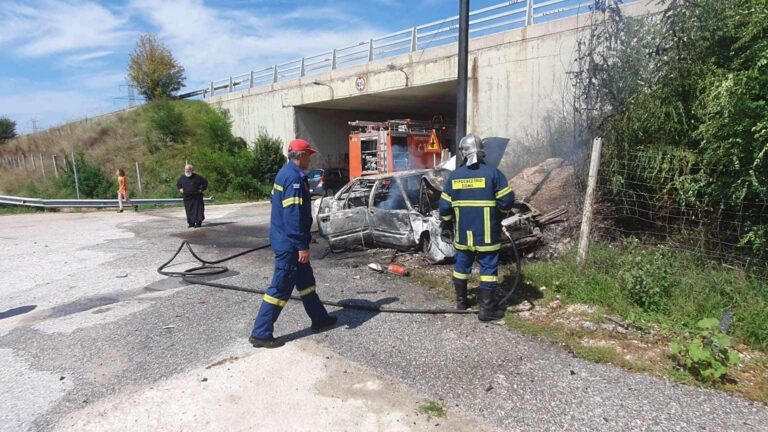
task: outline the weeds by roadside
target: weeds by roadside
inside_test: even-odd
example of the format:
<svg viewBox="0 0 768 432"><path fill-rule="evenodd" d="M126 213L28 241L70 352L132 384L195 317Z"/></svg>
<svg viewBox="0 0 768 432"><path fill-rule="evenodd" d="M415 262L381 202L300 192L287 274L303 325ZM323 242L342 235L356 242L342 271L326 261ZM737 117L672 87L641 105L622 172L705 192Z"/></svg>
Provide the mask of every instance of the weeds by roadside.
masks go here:
<svg viewBox="0 0 768 432"><path fill-rule="evenodd" d="M432 401L433 400L428 400L422 404L418 408L419 413L427 416L430 421L433 417L436 418L444 418L446 415L445 409L440 402Z"/></svg>
<svg viewBox="0 0 768 432"><path fill-rule="evenodd" d="M727 391L768 405L768 293L764 282L742 271L726 267L665 248L642 246L634 242L613 245L597 243L591 247L588 266L579 270L575 262L575 252L556 260L529 264L523 270L524 285L519 288L521 302L505 319L507 325L523 333L561 346L578 357L592 362L610 364L632 371L670 379L677 382ZM739 354L740 362L728 364L720 379L712 380L701 379L700 369L681 367L671 349L674 340L689 348L703 334L699 324L704 318L708 324L716 323L725 310L734 313L728 342L713 330L720 346L726 342L729 350ZM414 279L449 298L454 295L450 286L451 265L426 267L413 270ZM727 354L720 359L726 362L736 354ZM713 347L703 340L702 347Z"/></svg>

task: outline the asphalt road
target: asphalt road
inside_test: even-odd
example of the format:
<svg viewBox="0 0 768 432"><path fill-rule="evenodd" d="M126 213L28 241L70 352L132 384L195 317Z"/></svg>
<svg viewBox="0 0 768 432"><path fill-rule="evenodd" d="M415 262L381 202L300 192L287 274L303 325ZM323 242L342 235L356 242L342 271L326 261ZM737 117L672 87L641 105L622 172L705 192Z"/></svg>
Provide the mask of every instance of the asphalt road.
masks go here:
<svg viewBox="0 0 768 432"><path fill-rule="evenodd" d="M313 334L300 303L289 303L277 323L275 332L289 343L277 350L255 350L246 341L260 296L193 285L159 275L154 270L171 256L182 240L189 240L203 257L214 260L267 242L268 207L263 205L210 206L204 228L188 230L181 209L128 212L60 213L0 216L0 430L357 430L616 430L708 430L749 431L766 430L768 408L713 391L690 387L579 360L557 347L517 334L500 325L479 323L473 316L380 314L332 308L341 325L326 332ZM313 263L322 299L350 299L404 307L451 307L450 303L405 278L371 272L365 267L373 253L327 254L323 240L312 245ZM215 278L220 282L263 289L271 278L272 252L265 249L227 262L230 272ZM416 411L429 399L443 404L448 417L429 417ZM177 270L197 265L186 253L175 260Z"/></svg>

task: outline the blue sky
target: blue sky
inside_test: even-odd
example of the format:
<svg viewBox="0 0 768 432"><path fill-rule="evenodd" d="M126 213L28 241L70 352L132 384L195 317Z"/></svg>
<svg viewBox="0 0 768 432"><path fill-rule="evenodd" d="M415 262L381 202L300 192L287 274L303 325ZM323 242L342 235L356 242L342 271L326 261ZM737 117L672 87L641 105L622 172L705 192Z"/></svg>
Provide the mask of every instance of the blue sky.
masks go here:
<svg viewBox="0 0 768 432"><path fill-rule="evenodd" d="M39 128L48 128L65 122L116 110L127 106L126 69L128 57L141 33L156 33L186 69L188 89L204 87L207 82L335 48L339 48L395 31L458 14L459 0L321 0L315 1L261 0L178 0L174 1L154 0L99 1L77 0L0 0L0 117L8 117L17 122L17 132L26 133L32 131L32 119L36 119ZM499 0L471 0L471 10L503 2Z"/></svg>

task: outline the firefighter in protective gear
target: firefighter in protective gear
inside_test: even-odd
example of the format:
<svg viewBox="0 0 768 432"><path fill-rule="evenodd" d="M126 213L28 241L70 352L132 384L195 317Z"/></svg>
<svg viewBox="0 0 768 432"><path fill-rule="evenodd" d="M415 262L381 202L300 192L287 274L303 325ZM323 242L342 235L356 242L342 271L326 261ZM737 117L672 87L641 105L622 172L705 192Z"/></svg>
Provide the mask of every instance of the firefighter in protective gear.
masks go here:
<svg viewBox="0 0 768 432"><path fill-rule="evenodd" d="M255 347L274 348L283 344L273 336L274 323L296 287L300 295L306 312L312 322L312 330L318 330L332 326L336 323L337 318L328 314L316 291L314 274L310 264L309 246L311 238L310 229L312 224L311 203L308 180L304 172L309 166L310 155L317 152L305 140L297 139L290 142L288 150L288 161L280 170L276 176L271 195L270 243L275 255L275 267L272 281L263 298L249 341Z"/></svg>
<svg viewBox="0 0 768 432"><path fill-rule="evenodd" d="M476 257L480 268L480 283L478 293L480 308L478 318L482 321L489 321L503 318L504 311L497 308L495 293L498 288L498 273L499 253L501 246L501 232L500 223L504 214L511 209L514 203L514 193L508 185L505 177L497 168L486 165L484 161L484 145L478 135L470 134L460 140L459 149L465 162L450 174L439 202L439 211L441 219L445 222L452 222L454 229L454 245L456 252L453 280L457 301L457 309L464 310L468 307L467 294L467 286L473 263Z"/></svg>

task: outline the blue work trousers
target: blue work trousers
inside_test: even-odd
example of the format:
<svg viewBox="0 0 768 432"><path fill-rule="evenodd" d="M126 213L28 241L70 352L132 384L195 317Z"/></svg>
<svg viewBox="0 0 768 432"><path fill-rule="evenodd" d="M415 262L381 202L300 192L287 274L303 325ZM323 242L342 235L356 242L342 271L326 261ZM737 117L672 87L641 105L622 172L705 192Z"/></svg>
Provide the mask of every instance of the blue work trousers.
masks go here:
<svg viewBox="0 0 768 432"><path fill-rule="evenodd" d="M471 275L472 267L473 263L476 257L480 268L480 280L479 289L494 290L498 287L498 275L499 251L485 252L477 252L456 250L454 271L453 278L457 280L469 280Z"/></svg>
<svg viewBox="0 0 768 432"><path fill-rule="evenodd" d="M263 301L257 314L251 336L260 339L268 339L273 337L274 323L278 318L280 313L290 297L294 287L297 288L307 314L313 323L321 322L329 316L315 289L315 280L310 263L298 263L298 251L291 251L285 252L275 251L275 267L272 281L264 296Z"/></svg>

